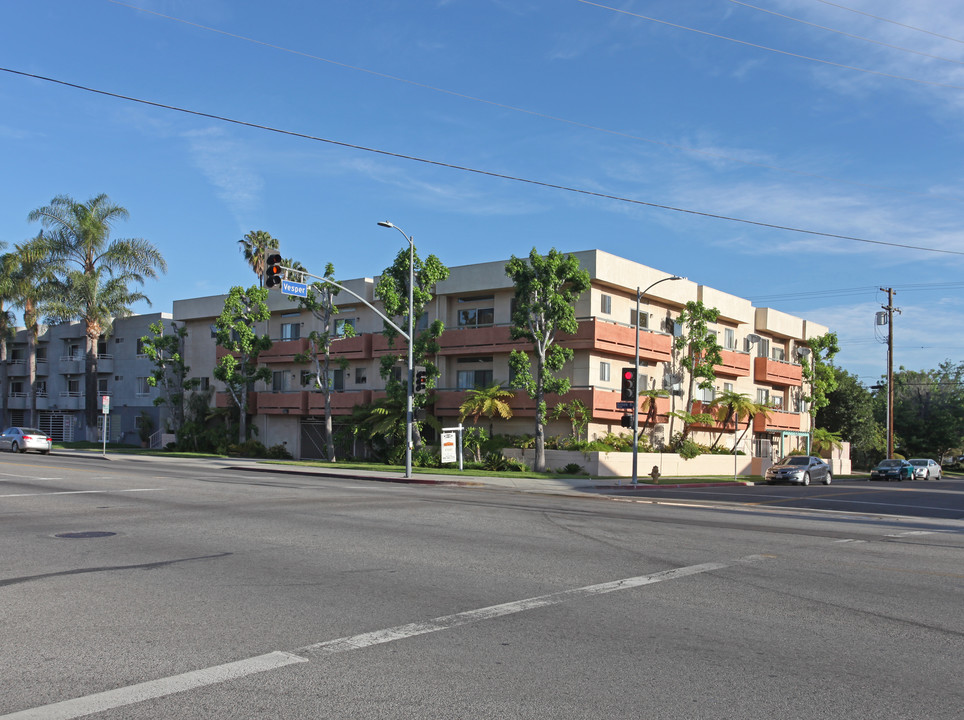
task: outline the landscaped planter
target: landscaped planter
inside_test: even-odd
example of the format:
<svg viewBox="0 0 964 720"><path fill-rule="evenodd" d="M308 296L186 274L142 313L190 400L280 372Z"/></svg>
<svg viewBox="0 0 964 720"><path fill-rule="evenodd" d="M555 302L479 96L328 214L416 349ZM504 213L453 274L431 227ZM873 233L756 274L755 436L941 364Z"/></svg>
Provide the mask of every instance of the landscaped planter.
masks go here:
<svg viewBox="0 0 964 720"><path fill-rule="evenodd" d="M689 460L684 459L676 453L637 453L637 478L644 479L649 476L654 466L659 468L661 477L685 477L711 475L725 476L734 474L734 457L730 455L705 454ZM588 452L553 450L546 450L547 470L558 470L572 463L578 465L592 477L632 477L632 452ZM523 460L531 469L534 463L535 451L531 449L505 448L502 452L505 457ZM752 458L745 455L736 455L736 475L753 475Z"/></svg>

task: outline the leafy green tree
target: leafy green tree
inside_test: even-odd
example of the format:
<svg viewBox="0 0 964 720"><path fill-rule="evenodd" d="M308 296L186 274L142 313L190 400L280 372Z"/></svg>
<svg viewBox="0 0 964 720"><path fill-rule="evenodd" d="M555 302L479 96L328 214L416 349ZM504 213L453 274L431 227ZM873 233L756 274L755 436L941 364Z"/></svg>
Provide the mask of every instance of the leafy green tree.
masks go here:
<svg viewBox="0 0 964 720"><path fill-rule="evenodd" d="M842 440L839 433L835 433L823 428L814 428L813 433L812 452L819 454L823 452L828 452L837 449L842 449Z"/></svg>
<svg viewBox="0 0 964 720"><path fill-rule="evenodd" d="M230 289L222 312L215 322L217 345L229 351L219 361L213 372L215 379L224 383L239 412L239 445L247 441L248 392L256 381L267 381L271 379L270 368L258 366L258 355L272 346L272 342L267 335L258 335L254 328L255 323L265 321L271 316L267 305L268 289L252 286L246 290L238 285Z"/></svg>
<svg viewBox="0 0 964 720"><path fill-rule="evenodd" d="M882 427L874 417L874 398L872 393L859 382L858 378L842 368L833 367L835 388L827 393L827 404L818 409L813 423L837 435L851 445L851 458L856 466L865 467L873 464L885 448L885 440Z"/></svg>
<svg viewBox="0 0 964 720"><path fill-rule="evenodd" d="M460 405L459 412L460 423L470 416L473 418L473 424L477 424L479 419L484 416L491 420L497 416L503 419L508 419L512 417L513 413L508 401L515 396L514 392L503 387L498 382L487 387L470 389L466 391L466 400ZM490 435L494 430L490 421Z"/></svg>
<svg viewBox="0 0 964 720"><path fill-rule="evenodd" d="M169 322L170 333L166 333L163 322L159 321L148 326L153 335L142 336L142 346L144 354L152 361L154 367L151 374L147 379L149 385L160 388L160 394L154 401L155 406L168 406L168 422L170 429L175 435L178 443L182 442L182 429L186 421L186 394L200 386L200 378L188 378L189 367L184 362L184 347L187 330L183 326L179 327L173 320Z"/></svg>
<svg viewBox="0 0 964 720"><path fill-rule="evenodd" d="M960 447L964 438L964 363L953 363L949 360L942 363L934 370L912 371L901 367L894 375L894 431L900 442L900 452L906 457L928 457L940 459L953 448Z"/></svg>
<svg viewBox="0 0 964 720"><path fill-rule="evenodd" d="M695 388L712 389L716 380L715 367L722 363L721 347L718 342L716 333L709 325L716 322L719 316L719 310L715 308L708 308L700 301L688 301L675 323L683 328L682 334L674 338L673 345L674 354L678 357L678 365L686 371L689 377L687 399L683 413L677 411L671 412L669 416L683 419L684 425L681 440L687 439L691 426L712 420L706 413L693 413L695 399ZM670 435L673 436L671 419Z"/></svg>
<svg viewBox="0 0 964 720"><path fill-rule="evenodd" d="M308 354L296 356L296 361L313 363L313 376L315 384L324 396L326 447L327 459L332 462L336 460L331 403L333 372L333 364L344 370L350 365L346 359L332 360L331 351L333 343L342 338L354 337L355 333L352 325L344 322L341 334L336 333L335 316L338 312L334 301L339 291L337 287L325 281L315 281L308 286L305 298L297 298L300 307L311 312L321 325L321 331L312 331L307 337L309 349ZM330 262L325 268L324 279L334 280L334 267ZM291 261L286 261L286 266L300 269L300 263L287 265Z"/></svg>
<svg viewBox="0 0 964 720"><path fill-rule="evenodd" d="M728 424L733 421L734 427L734 447L741 445L756 415L762 413L769 415L770 408L766 405L754 402L747 394L730 391L725 391L713 399L710 406L722 428L712 447L716 448ZM742 418L747 418L747 425L740 437L736 439L736 433L739 428L739 423Z"/></svg>
<svg viewBox="0 0 964 720"><path fill-rule="evenodd" d="M506 273L515 285L515 307L512 317L511 338L526 340L532 344L535 363L535 376L532 372L532 361L526 352L515 350L510 354L510 367L515 376L512 383L525 390L536 403L535 428L535 453L534 470L545 471L545 425L547 414L545 395L549 393L564 395L572 386L567 378L556 377L553 373L559 371L574 356L571 349L561 347L557 342L560 333L575 334L578 329L573 303L590 287L590 274L580 267L578 260L573 255L563 255L554 248L544 257L533 247L527 260L512 256L506 267Z"/></svg>
<svg viewBox="0 0 964 720"><path fill-rule="evenodd" d="M267 255L279 249L279 241L264 230L254 230L247 233L238 243L246 261L258 277L258 287L263 287Z"/></svg>
<svg viewBox="0 0 964 720"><path fill-rule="evenodd" d="M6 407L6 392L8 375L7 362L8 344L15 334L16 319L10 308L16 299L13 283L13 273L16 266L16 257L8 253L0 256L0 425L7 428ZM0 242L0 249L6 248L6 243Z"/></svg>
<svg viewBox="0 0 964 720"><path fill-rule="evenodd" d="M809 413L811 417L811 428L815 427L815 419L819 411L830 403L829 395L837 388L837 375L832 363L834 357L839 351L839 345L837 335L831 331L824 335L809 339L806 344L812 352L808 355L804 355L800 357L805 390L807 384L811 387L809 395L804 395L802 399L809 404Z"/></svg>
<svg viewBox="0 0 964 720"><path fill-rule="evenodd" d="M85 418L88 437L95 437L98 422L97 383L97 344L99 339L110 334L114 317L127 317L132 313L131 306L138 301L149 302L147 295L130 289L132 285L143 285L145 279L156 279L159 272L166 272L166 263L160 252L148 241L141 239L110 239L112 228L119 221L128 219L130 213L121 206L114 204L106 194L99 194L82 204L65 195L55 197L49 205L34 210L28 217L31 222L38 221L48 232L43 236L51 258L64 262L64 271L61 275L62 293L58 300L46 304L46 315L55 321L66 322L77 319L84 325L86 340L85 375Z"/></svg>
<svg viewBox="0 0 964 720"><path fill-rule="evenodd" d="M413 317L417 320L434 297L434 289L437 284L449 277L449 269L434 255L430 255L423 261L414 249L404 248L397 254L394 263L383 271L374 290L375 297L382 301L384 312L402 328L407 328L410 260L410 252L414 253L413 258L414 277L413 298ZM413 364L425 367L427 388L434 388L440 373L436 365L428 359L439 351L438 339L444 330L444 325L441 320L436 320L419 332L416 324L413 352ZM380 361L380 375L385 381L385 389L391 404L407 405L407 372L403 374L404 380L395 377L394 367L406 357L400 353L383 355ZM399 334L397 330L386 323L383 328L390 347L394 348ZM413 399L414 413L432 401L427 393L415 395ZM417 418L413 425L413 444L417 450L422 444L420 422Z"/></svg>
<svg viewBox="0 0 964 720"><path fill-rule="evenodd" d="M640 404L638 412L640 429L640 435L643 433L642 426L649 425L651 434L649 439L651 447L656 447L657 443L656 438L658 410L657 403L658 398L670 396L669 390L662 388L654 388L641 390L638 394L640 398Z"/></svg>

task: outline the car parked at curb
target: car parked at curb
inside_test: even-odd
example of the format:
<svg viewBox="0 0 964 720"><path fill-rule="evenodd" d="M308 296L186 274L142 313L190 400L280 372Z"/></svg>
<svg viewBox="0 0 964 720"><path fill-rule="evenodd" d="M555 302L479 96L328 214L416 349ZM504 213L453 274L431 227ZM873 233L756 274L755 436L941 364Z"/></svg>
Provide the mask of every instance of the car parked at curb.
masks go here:
<svg viewBox="0 0 964 720"><path fill-rule="evenodd" d="M48 455L52 448L52 439L47 434L36 428L24 427L10 427L0 434L0 449L6 449L12 452L25 452L29 450L34 450Z"/></svg>
<svg viewBox="0 0 964 720"><path fill-rule="evenodd" d="M800 484L806 486L812 482L821 482L828 485L832 482L832 474L829 464L821 458L814 456L788 456L766 470L765 477L766 484L785 483Z"/></svg>
<svg viewBox="0 0 964 720"><path fill-rule="evenodd" d="M913 480L914 476L914 466L907 461L902 459L887 459L881 461L878 465L871 470L870 480L879 480L894 481Z"/></svg>
<svg viewBox="0 0 964 720"><path fill-rule="evenodd" d="M940 465L932 459L909 459L908 461L914 468L914 479L931 480L929 479L941 480L942 476L942 471Z"/></svg>

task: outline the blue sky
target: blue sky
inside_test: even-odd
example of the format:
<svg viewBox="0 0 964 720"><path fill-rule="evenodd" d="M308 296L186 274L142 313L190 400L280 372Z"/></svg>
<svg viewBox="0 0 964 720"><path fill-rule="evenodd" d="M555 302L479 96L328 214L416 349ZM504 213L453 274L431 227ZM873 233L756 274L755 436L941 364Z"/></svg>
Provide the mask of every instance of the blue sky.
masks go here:
<svg viewBox="0 0 964 720"><path fill-rule="evenodd" d="M129 101L0 71L0 154L5 182L0 199L0 239L12 244L37 234L26 215L62 193L82 201L103 192L131 212L114 236L147 238L159 247L171 267L167 275L143 288L154 304L137 311L170 311L173 299L215 294L255 281L236 244L247 230L264 229L281 240L283 253L319 273L332 261L340 278L373 276L389 265L405 240L375 222L389 219L414 236L421 255L433 253L450 266L497 260L538 250L577 251L598 248L829 326L843 342L838 362L870 385L885 371L885 348L873 317L887 299L877 288L896 288L895 363L919 370L964 357L964 244L961 231L964 214L964 3L957 0L754 0L637 0L590 3L577 0L326 1L170 0L0 0L0 68L318 138L314 141ZM459 166L519 180L445 167Z"/></svg>

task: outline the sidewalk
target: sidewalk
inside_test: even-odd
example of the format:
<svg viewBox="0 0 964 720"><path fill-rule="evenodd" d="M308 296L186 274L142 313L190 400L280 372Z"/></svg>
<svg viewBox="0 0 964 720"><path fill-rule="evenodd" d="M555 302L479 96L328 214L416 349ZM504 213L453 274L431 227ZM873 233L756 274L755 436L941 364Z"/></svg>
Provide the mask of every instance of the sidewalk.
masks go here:
<svg viewBox="0 0 964 720"><path fill-rule="evenodd" d="M672 478L679 483L654 485L643 481L649 479L648 475L641 478L634 488L630 478L523 478L509 474L500 477L419 473L415 468L410 479L401 472L287 464L280 462L246 458L184 458L108 452L105 457L100 451L60 449L52 451L54 455L88 458L94 460L109 461L122 459L137 462L195 465L223 470L246 472L279 473L310 477L347 478L374 482L471 487L487 487L520 492L584 496L609 491L631 492L635 490L654 490L685 487L718 487L753 484L748 481L707 483L685 478Z"/></svg>

